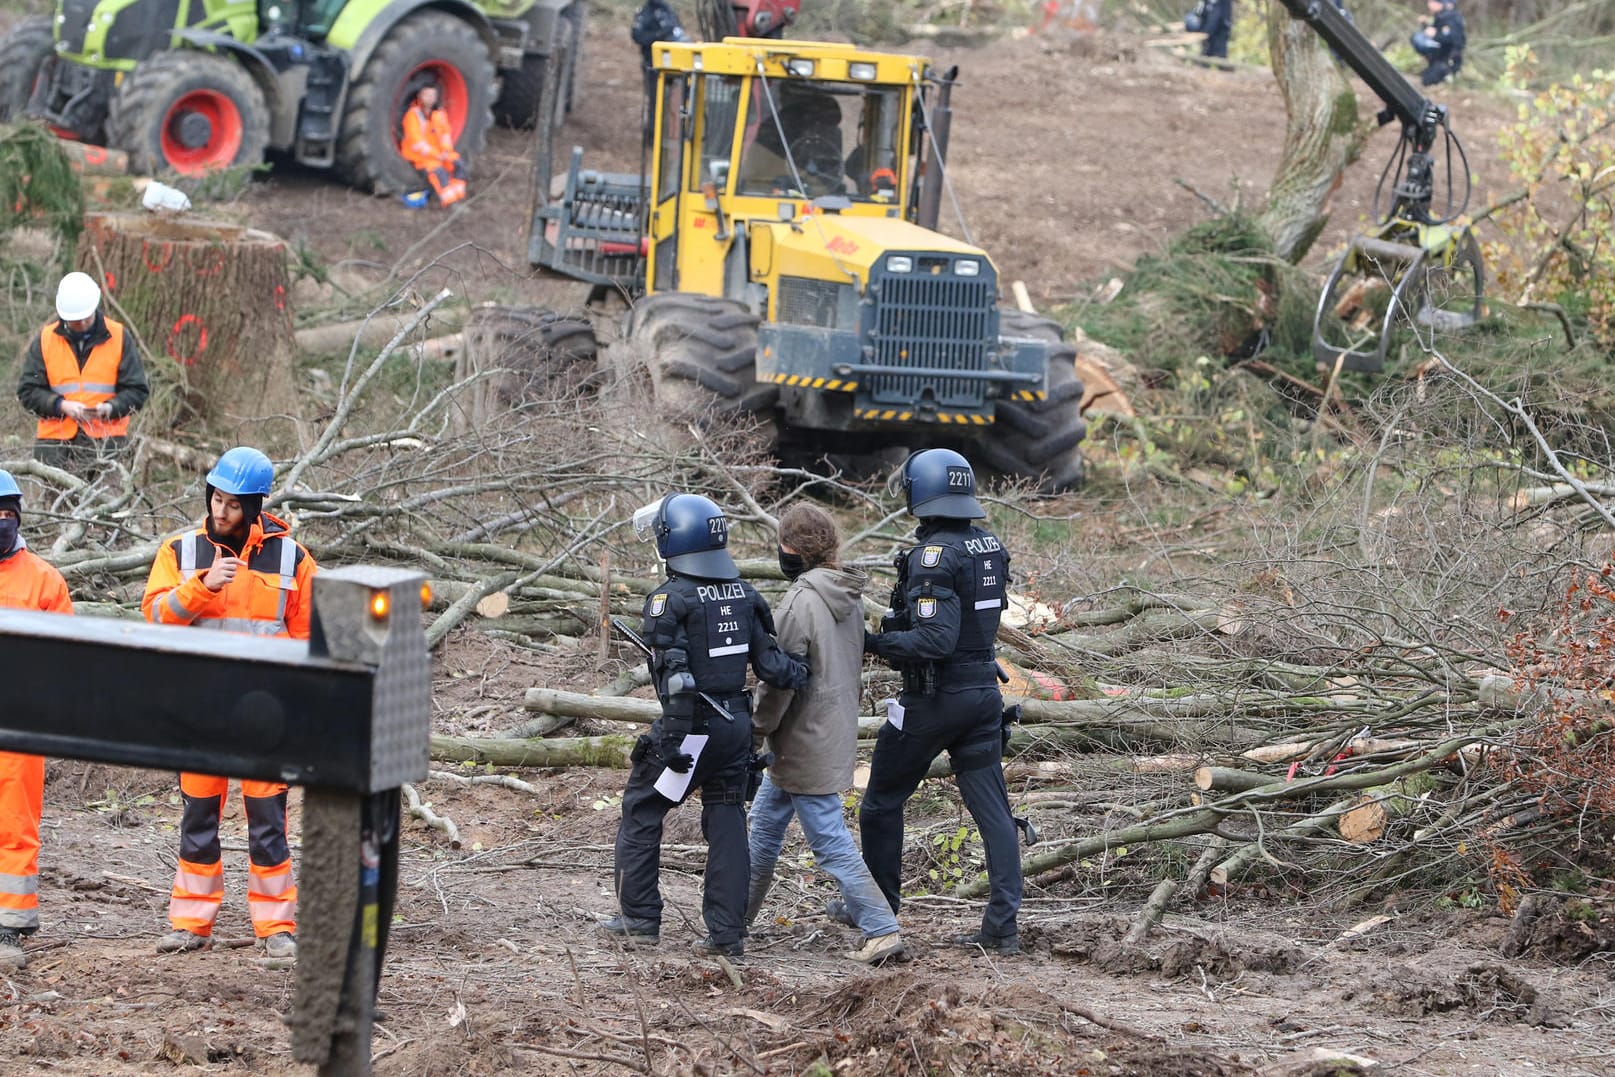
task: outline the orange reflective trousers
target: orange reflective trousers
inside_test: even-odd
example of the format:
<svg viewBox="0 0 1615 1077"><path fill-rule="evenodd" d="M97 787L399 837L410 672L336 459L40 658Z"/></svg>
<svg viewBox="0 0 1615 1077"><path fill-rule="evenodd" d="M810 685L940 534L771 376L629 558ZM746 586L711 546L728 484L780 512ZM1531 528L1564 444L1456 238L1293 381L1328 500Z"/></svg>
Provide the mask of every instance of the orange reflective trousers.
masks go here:
<svg viewBox="0 0 1615 1077"><path fill-rule="evenodd" d="M29 933L38 929L38 856L40 847L39 828L42 811L45 760L40 756L0 752L0 928Z"/></svg>
<svg viewBox="0 0 1615 1077"><path fill-rule="evenodd" d="M42 756L0 752L0 928L29 933L38 930L38 863L45 763ZM73 610L66 584L57 570L25 548L19 548L0 559L0 607L71 614Z"/></svg>
<svg viewBox="0 0 1615 1077"><path fill-rule="evenodd" d="M230 779L182 772L180 781L183 804L180 857L171 894L169 917L172 927L209 937L222 902L224 886L219 827ZM248 904L255 935L261 939L280 932L295 932L297 894L287 840L286 784L242 779L241 788L249 829L249 863Z"/></svg>

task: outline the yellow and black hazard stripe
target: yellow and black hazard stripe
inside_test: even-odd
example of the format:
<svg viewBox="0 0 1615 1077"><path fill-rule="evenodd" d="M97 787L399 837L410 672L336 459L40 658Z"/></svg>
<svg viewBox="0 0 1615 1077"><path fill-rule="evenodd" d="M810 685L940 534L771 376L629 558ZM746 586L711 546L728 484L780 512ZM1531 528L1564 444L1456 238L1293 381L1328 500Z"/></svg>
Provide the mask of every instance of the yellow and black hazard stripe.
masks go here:
<svg viewBox="0 0 1615 1077"><path fill-rule="evenodd" d="M848 392L856 391L858 384L855 380L834 378L812 377L804 375L784 374L774 374L771 379L773 383L790 386Z"/></svg>
<svg viewBox="0 0 1615 1077"><path fill-rule="evenodd" d="M1020 401L1041 401L1046 399L1047 395L1045 391L1041 390L1017 390L1010 395L1012 399Z"/></svg>
<svg viewBox="0 0 1615 1077"><path fill-rule="evenodd" d="M894 408L854 408L854 418L869 421L885 421L908 422L916 417L913 411ZM942 424L983 426L993 424L994 416L978 413L937 412L931 418Z"/></svg>

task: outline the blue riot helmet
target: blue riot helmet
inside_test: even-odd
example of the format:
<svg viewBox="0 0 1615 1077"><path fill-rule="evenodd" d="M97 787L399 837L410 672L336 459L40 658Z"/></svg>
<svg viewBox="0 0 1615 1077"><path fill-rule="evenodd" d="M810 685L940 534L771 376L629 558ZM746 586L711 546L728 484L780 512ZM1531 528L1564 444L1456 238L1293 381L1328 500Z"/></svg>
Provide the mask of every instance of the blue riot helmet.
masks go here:
<svg viewBox="0 0 1615 1077"><path fill-rule="evenodd" d="M225 452L207 477L207 483L214 488L233 496L250 495L265 495L269 493L274 474L273 464L264 453L252 447L236 447Z"/></svg>
<svg viewBox="0 0 1615 1077"><path fill-rule="evenodd" d="M728 521L721 508L705 496L677 493L668 496L655 504L654 513L647 507L636 514L636 530L647 530L655 539L658 553L666 562L670 570L692 577L729 580L739 578L739 570L727 549ZM648 529L640 526L646 517L649 521Z"/></svg>
<svg viewBox="0 0 1615 1077"><path fill-rule="evenodd" d="M902 476L910 513L917 518L942 518L964 520L984 518L986 513L976 498L975 476L971 464L960 454L950 449L928 449L913 454L904 464Z"/></svg>

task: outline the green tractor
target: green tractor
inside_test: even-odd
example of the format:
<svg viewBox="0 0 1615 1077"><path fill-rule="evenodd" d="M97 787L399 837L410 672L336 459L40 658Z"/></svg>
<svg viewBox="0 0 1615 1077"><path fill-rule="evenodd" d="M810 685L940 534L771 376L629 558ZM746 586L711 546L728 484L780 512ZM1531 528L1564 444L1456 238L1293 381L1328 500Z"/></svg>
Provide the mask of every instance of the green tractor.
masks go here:
<svg viewBox="0 0 1615 1077"><path fill-rule="evenodd" d="M398 150L402 117L417 89L429 81L438 84L460 151L480 151L494 117L511 126L531 126L541 114L558 122L570 104L586 0L183 0L59 0L55 15L24 18L0 44L0 121L25 116L44 119L59 135L126 151L140 171L188 174L261 163L269 150L310 167L331 168L356 187L387 194L417 184L419 179Z"/></svg>

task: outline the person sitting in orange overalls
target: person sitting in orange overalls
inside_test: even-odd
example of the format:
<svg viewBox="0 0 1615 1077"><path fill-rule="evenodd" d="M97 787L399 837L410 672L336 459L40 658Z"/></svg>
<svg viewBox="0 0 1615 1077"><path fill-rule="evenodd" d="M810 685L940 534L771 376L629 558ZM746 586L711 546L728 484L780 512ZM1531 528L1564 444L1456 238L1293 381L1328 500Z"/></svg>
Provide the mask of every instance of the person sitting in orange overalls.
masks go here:
<svg viewBox="0 0 1615 1077"><path fill-rule="evenodd" d="M313 556L291 536L289 525L262 509L275 473L270 459L257 449L239 446L224 453L206 479L208 515L201 526L168 539L159 548L141 604L146 619L153 623L307 640L311 624L311 582L317 570ZM179 858L169 904L170 932L157 943L159 953L208 949L224 891L219 824L230 781L225 776L181 773L182 812ZM249 834L248 906L256 938L270 958L295 958L295 923L297 900L287 833L287 785L276 781L242 780L241 788Z"/></svg>
<svg viewBox="0 0 1615 1077"><path fill-rule="evenodd" d="M439 91L435 85L426 85L418 91L403 120L403 134L400 150L405 159L423 174L443 206L450 206L466 197L465 169L459 154L454 147L454 139L447 114L439 105Z"/></svg>
<svg viewBox="0 0 1615 1077"><path fill-rule="evenodd" d="M45 764L43 756L0 752L0 968L27 966L21 939L39 928L38 897L38 862ZM65 582L57 570L27 549L19 531L21 520L21 490L11 473L0 469L0 607L71 614L73 608Z"/></svg>

